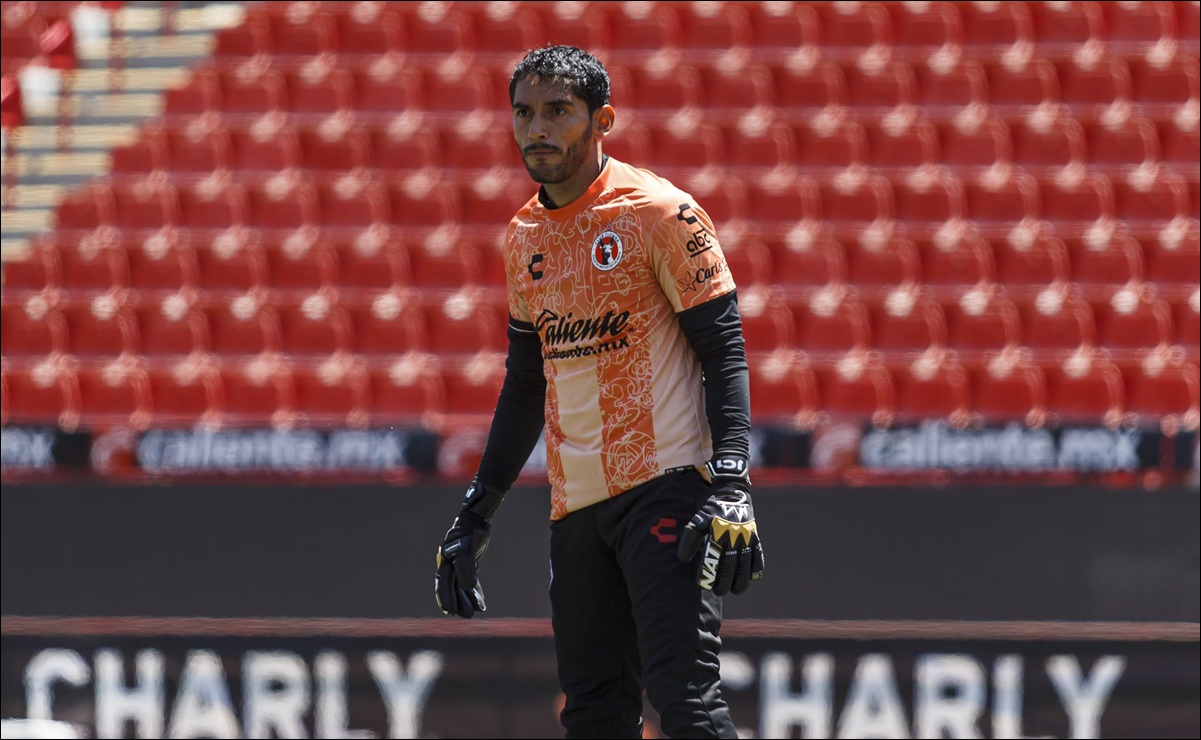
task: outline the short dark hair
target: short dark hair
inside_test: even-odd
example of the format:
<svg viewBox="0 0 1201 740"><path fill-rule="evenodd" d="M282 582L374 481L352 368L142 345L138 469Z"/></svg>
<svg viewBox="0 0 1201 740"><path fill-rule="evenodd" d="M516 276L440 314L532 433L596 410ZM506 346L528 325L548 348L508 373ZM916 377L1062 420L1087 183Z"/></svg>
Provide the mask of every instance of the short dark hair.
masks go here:
<svg viewBox="0 0 1201 740"><path fill-rule="evenodd" d="M570 86L571 93L585 102L590 114L610 101L610 78L602 62L591 54L573 46L565 45L555 45L532 50L516 64L509 85L509 96L512 104L518 82L531 77L562 80Z"/></svg>

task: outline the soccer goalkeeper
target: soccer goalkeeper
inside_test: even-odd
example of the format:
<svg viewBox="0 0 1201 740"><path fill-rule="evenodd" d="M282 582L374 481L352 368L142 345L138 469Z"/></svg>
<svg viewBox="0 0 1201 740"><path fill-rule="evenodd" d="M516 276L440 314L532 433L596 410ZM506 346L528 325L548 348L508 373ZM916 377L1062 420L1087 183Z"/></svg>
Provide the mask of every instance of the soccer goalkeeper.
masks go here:
<svg viewBox="0 0 1201 740"><path fill-rule="evenodd" d="M481 465L437 554L436 598L445 614L469 618L486 607L477 571L490 539L489 523L544 430L551 487L550 597L559 680L566 699L560 718L568 738L641 737L644 689L669 737L737 737L718 682L722 595L741 593L764 574L764 562L750 496L748 373L735 287L710 218L692 196L654 174L603 155L602 142L615 125L607 72L599 59L575 47L557 46L533 50L514 68L509 87L515 141L538 193L510 221L504 250L510 316L506 373Z"/></svg>

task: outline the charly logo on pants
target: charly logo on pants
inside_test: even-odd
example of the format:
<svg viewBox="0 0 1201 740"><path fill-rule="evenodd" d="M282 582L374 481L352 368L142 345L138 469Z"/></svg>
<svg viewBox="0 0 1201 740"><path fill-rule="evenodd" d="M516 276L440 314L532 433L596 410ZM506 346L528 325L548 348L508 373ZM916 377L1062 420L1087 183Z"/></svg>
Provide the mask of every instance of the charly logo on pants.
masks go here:
<svg viewBox="0 0 1201 740"><path fill-rule="evenodd" d="M617 266L623 255L623 244L621 239L615 232L607 230L598 235L593 241L591 251L591 260L595 267L604 271L610 270Z"/></svg>

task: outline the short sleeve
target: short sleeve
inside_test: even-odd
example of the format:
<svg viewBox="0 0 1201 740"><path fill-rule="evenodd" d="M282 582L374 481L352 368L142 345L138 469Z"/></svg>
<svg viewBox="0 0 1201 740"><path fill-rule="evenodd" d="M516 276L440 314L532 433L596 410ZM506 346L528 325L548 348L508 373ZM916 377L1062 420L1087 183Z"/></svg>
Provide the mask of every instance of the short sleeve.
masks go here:
<svg viewBox="0 0 1201 740"><path fill-rule="evenodd" d="M519 282L516 276L520 274L521 268L513 264L521 260L514 255L513 238L516 227L511 223L506 234L504 254L506 281L506 290L509 315L515 320L527 323L533 323L528 306L518 287Z"/></svg>
<svg viewBox="0 0 1201 740"><path fill-rule="evenodd" d="M717 237L716 231L709 216L688 194L676 192L677 203L664 203L664 208L655 215L657 222L651 231L653 235L650 246L652 264L659 283L677 313L731 292L735 289L735 284Z"/></svg>

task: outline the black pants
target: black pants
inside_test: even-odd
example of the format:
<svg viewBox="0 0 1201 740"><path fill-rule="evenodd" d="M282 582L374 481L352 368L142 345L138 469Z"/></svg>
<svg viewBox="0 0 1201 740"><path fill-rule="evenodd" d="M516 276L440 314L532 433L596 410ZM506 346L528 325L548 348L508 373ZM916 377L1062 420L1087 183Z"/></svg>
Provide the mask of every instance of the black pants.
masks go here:
<svg viewBox="0 0 1201 740"><path fill-rule="evenodd" d="M574 512L551 525L551 599L559 681L567 701L560 717L568 738L641 738L642 689L660 716L663 733L672 738L736 738L728 708L720 695L719 668L721 597L699 588L695 566L676 559L679 532L710 494L708 486L696 471L668 474L611 499Z"/></svg>

